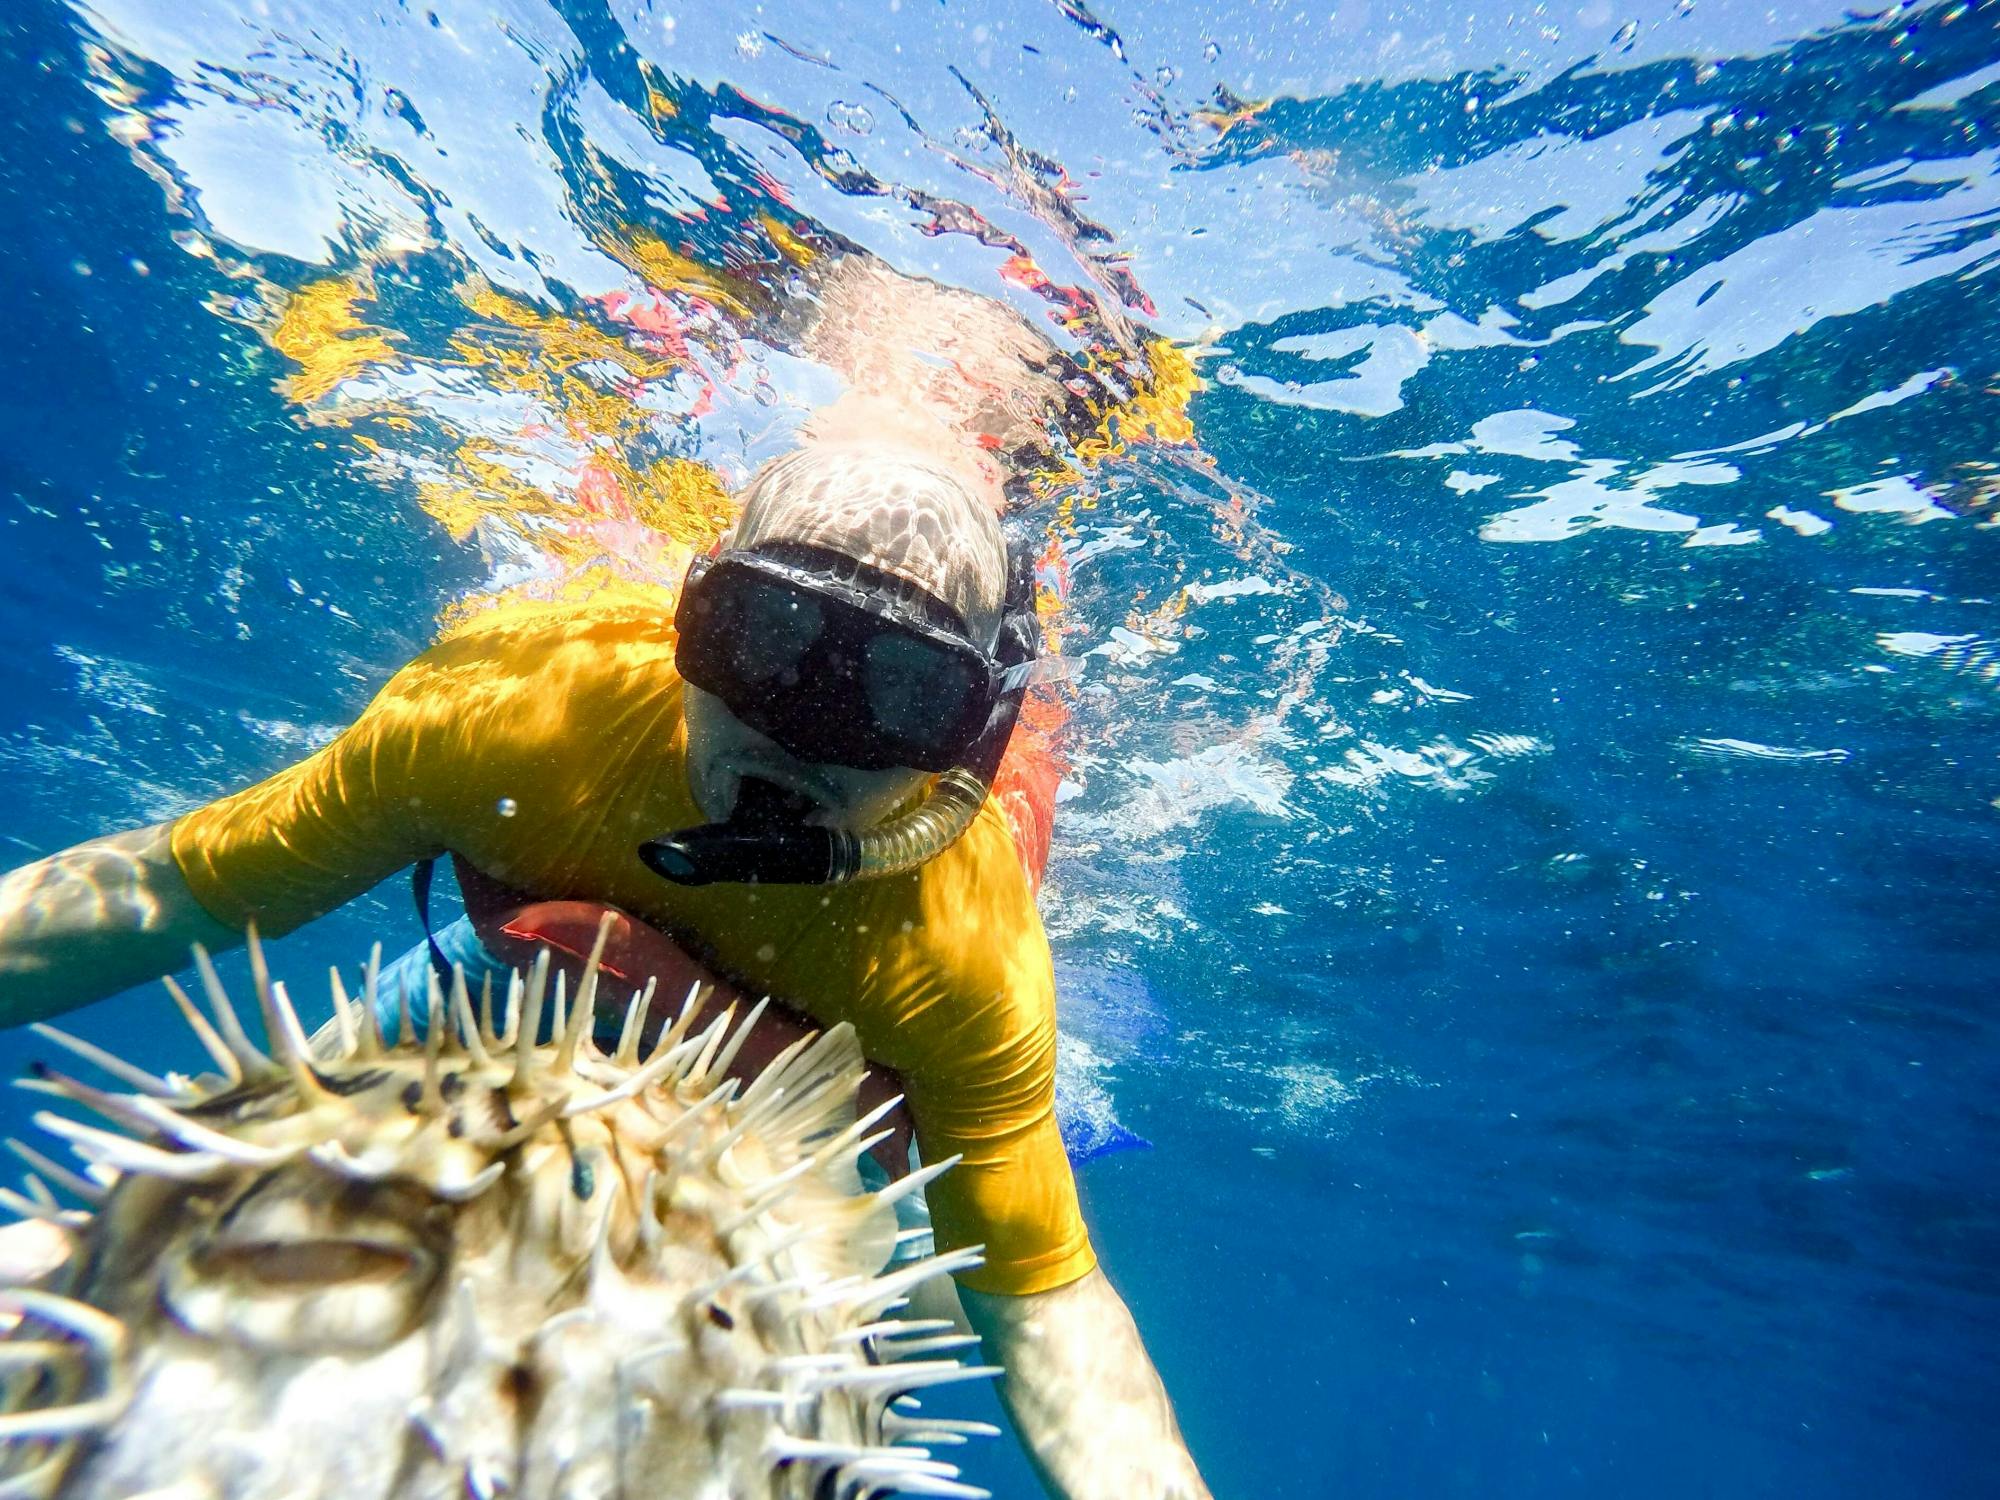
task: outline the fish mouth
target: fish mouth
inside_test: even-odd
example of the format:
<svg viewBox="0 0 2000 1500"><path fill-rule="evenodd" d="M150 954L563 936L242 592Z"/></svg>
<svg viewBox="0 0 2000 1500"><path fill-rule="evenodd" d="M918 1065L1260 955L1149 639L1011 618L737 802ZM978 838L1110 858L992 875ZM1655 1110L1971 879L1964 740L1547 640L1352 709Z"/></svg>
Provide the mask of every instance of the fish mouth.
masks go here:
<svg viewBox="0 0 2000 1500"><path fill-rule="evenodd" d="M201 1337L272 1352L299 1353L376 1350L394 1343L420 1323L438 1288L446 1253L424 1234L428 1216L420 1197L401 1185L383 1184L363 1188L287 1172L254 1186L201 1232L163 1258L160 1290L165 1305L183 1328Z"/></svg>
<svg viewBox="0 0 2000 1500"><path fill-rule="evenodd" d="M233 1278L275 1289L390 1282L424 1266L431 1258L424 1244L407 1226L381 1215L344 1213L323 1199L263 1193L244 1202L220 1224L194 1256L195 1268L204 1275Z"/></svg>
<svg viewBox="0 0 2000 1500"><path fill-rule="evenodd" d="M197 1262L203 1274L234 1279L274 1289L315 1287L333 1284L389 1283L417 1268L417 1258L408 1252L354 1239L318 1239L283 1243L265 1242L223 1247L208 1246Z"/></svg>

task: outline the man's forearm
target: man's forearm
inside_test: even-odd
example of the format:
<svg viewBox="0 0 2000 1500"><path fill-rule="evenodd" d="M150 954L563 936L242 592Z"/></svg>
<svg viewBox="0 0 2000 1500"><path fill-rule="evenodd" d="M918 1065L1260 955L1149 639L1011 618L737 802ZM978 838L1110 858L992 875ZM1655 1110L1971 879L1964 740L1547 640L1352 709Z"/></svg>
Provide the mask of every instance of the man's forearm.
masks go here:
<svg viewBox="0 0 2000 1500"><path fill-rule="evenodd" d="M0 1025L14 1025L54 1015L182 967L192 941L222 948L241 939L200 908L171 854L164 823L83 843L0 877Z"/></svg>
<svg viewBox="0 0 2000 1500"><path fill-rule="evenodd" d="M968 1320L984 1340L989 1357L1005 1369L999 1392L1026 1450L1050 1492L1062 1500L1208 1500L1209 1494L1182 1439L1170 1402L1126 1307L1101 1270L1054 1291L1013 1298L960 1289Z"/></svg>

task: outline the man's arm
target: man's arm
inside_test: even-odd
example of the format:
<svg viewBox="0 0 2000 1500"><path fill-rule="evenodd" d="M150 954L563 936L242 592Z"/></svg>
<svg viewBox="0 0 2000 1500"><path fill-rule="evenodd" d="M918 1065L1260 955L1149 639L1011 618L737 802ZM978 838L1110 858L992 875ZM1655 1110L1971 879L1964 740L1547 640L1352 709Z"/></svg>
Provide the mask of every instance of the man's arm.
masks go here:
<svg viewBox="0 0 2000 1500"><path fill-rule="evenodd" d="M169 824L160 824L85 842L0 877L0 1025L11 1026L52 1016L181 968L193 941L221 949L241 939L198 905L169 848Z"/></svg>
<svg viewBox="0 0 2000 1500"><path fill-rule="evenodd" d="M1133 1318L1100 1268L1070 1284L1047 1292L1010 1296L958 1288L965 1314L993 1360L1005 1369L999 1392L1026 1450L1049 1492L1063 1500L1210 1500L1181 1435L1167 1394L1145 1350Z"/></svg>

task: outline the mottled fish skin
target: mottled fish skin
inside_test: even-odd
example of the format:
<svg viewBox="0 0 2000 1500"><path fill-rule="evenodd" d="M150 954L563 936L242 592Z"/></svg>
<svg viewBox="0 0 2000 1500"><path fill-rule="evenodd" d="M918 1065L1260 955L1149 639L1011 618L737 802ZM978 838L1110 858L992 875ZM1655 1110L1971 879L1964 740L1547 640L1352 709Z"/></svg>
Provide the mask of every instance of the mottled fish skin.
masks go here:
<svg viewBox="0 0 2000 1500"><path fill-rule="evenodd" d="M202 1078L156 1078L49 1027L41 1035L112 1075L116 1093L46 1070L27 1086L96 1112L110 1128L46 1112L36 1120L83 1163L76 1171L25 1143L10 1143L32 1169L26 1194L4 1193L24 1219L0 1236L0 1493L94 1500L445 1500L450 1497L808 1500L823 1493L982 1496L923 1448L992 1429L915 1415L911 1391L993 1372L940 1357L939 1322L885 1321L920 1281L978 1263L960 1251L884 1275L896 1232L894 1196L863 1193L855 1166L881 1113L854 1118L863 1062L851 1028L840 1025L790 1050L743 1090L722 1075L734 1050L733 1011L695 1033L696 994L643 1057L639 1034L651 991L600 1010L596 953L572 1007L555 995L556 1034L541 1036L549 963L513 981L502 1021L455 982L427 1039L387 1043L375 1028L374 973L357 1003L334 982L335 1023L309 1042L282 985L271 983L253 932L250 956L270 1051L253 1045L206 957L198 956L209 1013L169 986L219 1070ZM624 1035L608 1055L593 1037L624 1020ZM60 1207L49 1181L89 1206Z"/></svg>

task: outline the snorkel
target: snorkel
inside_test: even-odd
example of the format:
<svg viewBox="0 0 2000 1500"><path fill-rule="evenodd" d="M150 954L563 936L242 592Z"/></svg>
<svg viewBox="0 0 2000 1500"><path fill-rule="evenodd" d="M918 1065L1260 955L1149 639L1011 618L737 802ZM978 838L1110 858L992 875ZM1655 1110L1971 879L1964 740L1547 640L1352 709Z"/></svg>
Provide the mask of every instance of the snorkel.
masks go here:
<svg viewBox="0 0 2000 1500"><path fill-rule="evenodd" d="M956 765L942 771L918 805L871 828L855 831L806 824L787 814L782 794L746 781L728 820L683 830L641 844L638 857L654 872L677 884L842 884L903 874L935 858L965 834L986 799L1014 729L1026 689L1040 678L1041 637L1032 558L1024 548L1010 548L1007 592L993 658L1004 673L985 726Z"/></svg>

